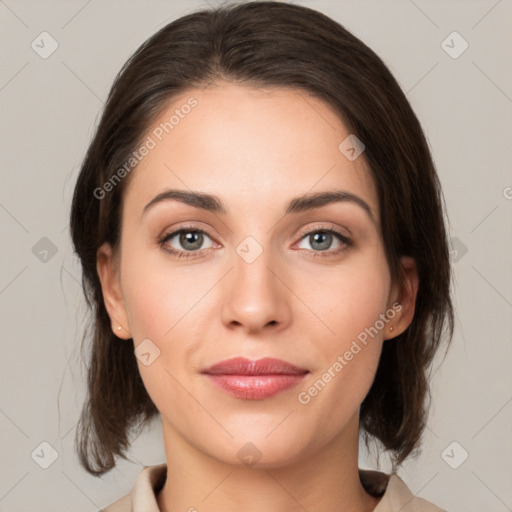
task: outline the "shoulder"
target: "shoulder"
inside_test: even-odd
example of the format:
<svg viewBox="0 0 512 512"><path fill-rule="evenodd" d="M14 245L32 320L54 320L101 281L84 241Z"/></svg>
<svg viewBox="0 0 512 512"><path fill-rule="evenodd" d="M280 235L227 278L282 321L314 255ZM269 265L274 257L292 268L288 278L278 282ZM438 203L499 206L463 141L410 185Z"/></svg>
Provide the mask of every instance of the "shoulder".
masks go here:
<svg viewBox="0 0 512 512"><path fill-rule="evenodd" d="M156 499L156 495L160 490L165 482L167 466L164 462L163 464L148 466L142 469L130 493L114 502L101 510L101 512L158 512L158 508Z"/></svg>
<svg viewBox="0 0 512 512"><path fill-rule="evenodd" d="M123 497L119 499L105 508L101 509L101 512L132 512L133 508L132 498L131 494Z"/></svg>
<svg viewBox="0 0 512 512"><path fill-rule="evenodd" d="M373 512L448 512L433 503L420 497L414 495L403 480L395 472L389 475L378 471L360 470L361 481L370 493L381 498Z"/></svg>

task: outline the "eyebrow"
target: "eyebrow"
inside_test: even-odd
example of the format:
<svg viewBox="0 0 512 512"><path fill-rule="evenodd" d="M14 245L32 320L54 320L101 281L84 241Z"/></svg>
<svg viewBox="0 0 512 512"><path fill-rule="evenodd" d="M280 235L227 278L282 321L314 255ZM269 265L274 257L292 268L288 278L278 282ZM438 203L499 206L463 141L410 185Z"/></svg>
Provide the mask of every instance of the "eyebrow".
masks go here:
<svg viewBox="0 0 512 512"><path fill-rule="evenodd" d="M325 206L332 203L347 202L357 205L364 210L374 224L376 224L376 218L371 208L368 203L358 196L347 191L339 190L330 191L306 194L292 199L287 204L285 208L285 214L292 214L311 210ZM196 208L214 213L223 214L227 214L227 210L220 199L216 196L205 193L173 189L169 189L157 195L144 207L142 217L150 209L157 204L169 200L175 200Z"/></svg>

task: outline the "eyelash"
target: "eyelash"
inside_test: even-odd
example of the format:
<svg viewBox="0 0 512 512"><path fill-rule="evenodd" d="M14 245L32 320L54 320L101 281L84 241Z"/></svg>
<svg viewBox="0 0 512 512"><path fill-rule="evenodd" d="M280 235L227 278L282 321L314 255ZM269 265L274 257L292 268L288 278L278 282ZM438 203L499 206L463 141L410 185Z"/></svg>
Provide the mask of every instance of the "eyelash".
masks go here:
<svg viewBox="0 0 512 512"><path fill-rule="evenodd" d="M166 252L178 258L187 258L185 259L201 257L208 249L204 249L193 251L183 251L168 247L166 243L175 236L184 232L195 232L205 234L213 240L214 238L208 231L192 226L185 226L162 236L158 241L159 246ZM344 235L330 227L319 227L302 234L300 240L305 238L310 235L320 232L333 235L338 238L342 245L340 248L334 250L320 251L313 251L313 258L322 257L331 257L337 255L354 245L352 241ZM308 251L308 249L302 249Z"/></svg>

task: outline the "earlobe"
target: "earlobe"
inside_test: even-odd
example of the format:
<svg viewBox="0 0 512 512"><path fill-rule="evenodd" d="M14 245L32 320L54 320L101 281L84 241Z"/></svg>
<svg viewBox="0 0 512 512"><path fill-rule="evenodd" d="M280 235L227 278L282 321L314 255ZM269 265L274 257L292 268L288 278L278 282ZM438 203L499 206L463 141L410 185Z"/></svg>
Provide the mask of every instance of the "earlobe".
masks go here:
<svg viewBox="0 0 512 512"><path fill-rule="evenodd" d="M414 316L417 294L419 286L419 280L416 262L412 257L406 256L401 256L401 264L403 268L404 282L404 286L399 292L398 297L391 302L400 304L400 309L398 313L390 323L390 327L388 327L389 334L384 337L386 340L397 336L406 330L412 321Z"/></svg>
<svg viewBox="0 0 512 512"><path fill-rule="evenodd" d="M120 283L119 263L118 259L114 253L110 244L104 243L97 251L96 267L99 279L101 284L104 303L111 321L112 326L112 330L117 337L124 339L130 339L131 335L128 323L128 318Z"/></svg>

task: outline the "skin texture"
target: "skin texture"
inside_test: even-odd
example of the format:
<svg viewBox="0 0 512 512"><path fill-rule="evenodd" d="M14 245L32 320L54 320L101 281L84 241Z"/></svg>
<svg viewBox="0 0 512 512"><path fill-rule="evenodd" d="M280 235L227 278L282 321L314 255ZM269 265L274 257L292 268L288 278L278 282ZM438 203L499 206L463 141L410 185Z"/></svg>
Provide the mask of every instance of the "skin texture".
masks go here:
<svg viewBox="0 0 512 512"><path fill-rule="evenodd" d="M158 497L159 509L169 512L194 508L203 511L371 511L379 501L366 493L358 478L358 447L359 407L372 384L384 339L395 337L407 328L413 318L418 282L416 266L411 258L401 260L408 274L405 291L392 285L381 235L377 192L370 171L361 157L351 162L337 147L350 134L335 113L319 99L285 88L259 89L222 82L179 95L150 129L149 134L192 96L199 102L135 168L123 201L121 255L113 255L107 243L99 249L97 267L106 304L118 342L139 344L147 338L159 348L161 354L148 367L138 361L140 375L161 416L168 471L167 482ZM299 385L264 400L247 400L233 397L211 385L200 371L215 363L235 356L280 358L311 371ZM402 308L307 404L298 402L298 393L311 387L350 347L354 339L397 302ZM356 203L333 203L314 210L284 215L285 203L299 195L337 189L348 191L368 202L375 216L376 224ZM142 215L144 206L168 187L217 195L227 207L227 215L204 211L174 200L160 202ZM158 242L160 237L189 224L206 231L199 256L187 259L169 255ZM354 242L338 254L333 253L344 244L334 236L326 251L309 234L331 227ZM251 264L237 253L237 247L250 235L263 251ZM248 468L236 453L250 441L262 456ZM187 253L177 234L165 245Z"/></svg>

